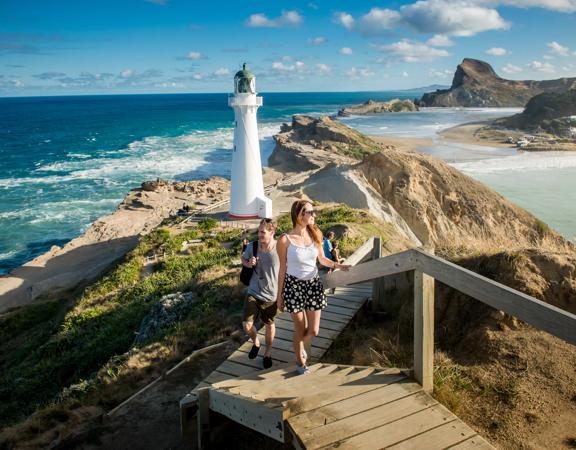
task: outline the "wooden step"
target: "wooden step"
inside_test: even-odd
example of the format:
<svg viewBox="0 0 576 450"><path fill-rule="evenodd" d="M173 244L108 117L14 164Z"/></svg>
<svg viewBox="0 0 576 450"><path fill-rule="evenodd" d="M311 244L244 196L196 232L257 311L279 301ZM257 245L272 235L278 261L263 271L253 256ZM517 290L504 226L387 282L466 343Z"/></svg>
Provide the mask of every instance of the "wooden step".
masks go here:
<svg viewBox="0 0 576 450"><path fill-rule="evenodd" d="M281 442L284 442L284 410L276 405L271 405L262 401L239 396L222 389L210 388L208 396L210 410L217 412L233 420L238 423Z"/></svg>

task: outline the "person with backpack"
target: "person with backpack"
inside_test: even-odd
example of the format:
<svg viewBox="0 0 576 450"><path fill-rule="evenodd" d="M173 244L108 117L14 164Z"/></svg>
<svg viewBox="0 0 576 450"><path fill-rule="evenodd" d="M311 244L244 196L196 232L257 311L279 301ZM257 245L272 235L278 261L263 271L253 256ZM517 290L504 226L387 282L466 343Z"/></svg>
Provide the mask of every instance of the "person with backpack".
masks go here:
<svg viewBox="0 0 576 450"><path fill-rule="evenodd" d="M241 277L242 282L248 285L244 303L243 318L243 328L252 341L253 345L248 355L249 359L255 359L260 351L261 344L254 323L259 317L265 326L265 351L263 359L263 366L266 370L272 366L272 345L275 334L275 327L274 320L277 314L277 304L278 278L280 266L280 262L276 248L276 242L274 235L277 225L273 219L261 219L258 230L258 241L250 242L246 247L241 258L243 266Z"/></svg>

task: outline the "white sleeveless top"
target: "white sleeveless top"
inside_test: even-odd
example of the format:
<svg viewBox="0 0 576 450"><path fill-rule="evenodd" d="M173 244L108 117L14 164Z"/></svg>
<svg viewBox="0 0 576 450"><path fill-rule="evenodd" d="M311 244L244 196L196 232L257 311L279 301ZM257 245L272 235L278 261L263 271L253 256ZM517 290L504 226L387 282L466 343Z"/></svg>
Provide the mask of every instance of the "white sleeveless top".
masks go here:
<svg viewBox="0 0 576 450"><path fill-rule="evenodd" d="M317 275L318 271L316 264L316 260L318 255L318 250L314 241L308 246L301 246L294 244L287 234L285 234L290 244L287 250L287 264L286 273L300 279L308 280L313 278Z"/></svg>

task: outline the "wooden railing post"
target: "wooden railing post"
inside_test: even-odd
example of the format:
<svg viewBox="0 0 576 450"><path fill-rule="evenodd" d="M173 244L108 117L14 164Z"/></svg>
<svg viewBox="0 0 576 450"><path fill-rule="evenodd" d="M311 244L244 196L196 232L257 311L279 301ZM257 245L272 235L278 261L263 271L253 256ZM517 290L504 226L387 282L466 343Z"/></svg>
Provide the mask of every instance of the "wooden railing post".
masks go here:
<svg viewBox="0 0 576 450"><path fill-rule="evenodd" d="M414 270L414 377L418 383L420 383L425 391L430 393L433 389L433 371L434 349L434 278L426 274L419 270Z"/></svg>
<svg viewBox="0 0 576 450"><path fill-rule="evenodd" d="M372 283L372 309L378 311L383 310L383 302L382 277L378 278L375 278ZM381 240L379 236L374 237L372 253L372 260L380 259L382 255Z"/></svg>

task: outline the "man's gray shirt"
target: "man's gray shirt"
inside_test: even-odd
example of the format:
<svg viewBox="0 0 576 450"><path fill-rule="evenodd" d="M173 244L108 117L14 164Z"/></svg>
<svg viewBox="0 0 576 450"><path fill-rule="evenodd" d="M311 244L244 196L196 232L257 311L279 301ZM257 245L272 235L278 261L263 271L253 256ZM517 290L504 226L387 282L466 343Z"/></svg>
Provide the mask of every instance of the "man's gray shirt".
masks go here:
<svg viewBox="0 0 576 450"><path fill-rule="evenodd" d="M247 293L262 301L269 302L276 302L278 286L278 277L280 266L279 259L276 248L276 242L274 245L270 252L264 252L259 248L257 252L258 263L256 265L248 287ZM253 248L254 242L250 242L243 253L244 260L249 260L253 255Z"/></svg>

